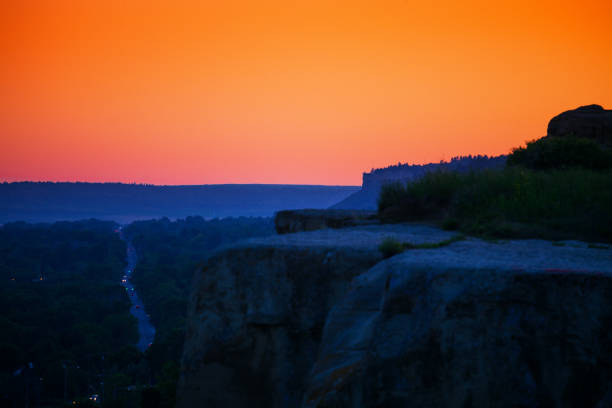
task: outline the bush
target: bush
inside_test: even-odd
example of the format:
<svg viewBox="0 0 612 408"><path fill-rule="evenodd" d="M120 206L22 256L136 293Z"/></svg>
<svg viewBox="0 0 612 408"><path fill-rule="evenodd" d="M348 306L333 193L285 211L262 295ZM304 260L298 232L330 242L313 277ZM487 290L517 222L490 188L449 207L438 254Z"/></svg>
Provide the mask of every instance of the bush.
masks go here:
<svg viewBox="0 0 612 408"><path fill-rule="evenodd" d="M596 142L590 139L572 137L556 138L547 137L534 141L528 142L526 146L513 149L512 153L508 156L507 165L512 166L517 166L517 165L536 170L577 168L597 170L603 170L612 168L612 152L603 148Z"/></svg>
<svg viewBox="0 0 612 408"><path fill-rule="evenodd" d="M393 238L386 238L379 246L379 250L382 254L384 258L388 258L403 252L404 250L404 245L400 242Z"/></svg>
<svg viewBox="0 0 612 408"><path fill-rule="evenodd" d="M460 173L439 171L426 174L422 179L414 183L401 184L395 183L384 185L378 200L378 212L385 218L389 220L396 220L419 219L439 214L449 206L454 196L461 177Z"/></svg>
<svg viewBox="0 0 612 408"><path fill-rule="evenodd" d="M440 173L429 175L411 184L403 185L396 184L383 187L379 202L379 214L382 220L401 221L418 220L444 223L444 220L454 220L445 225L448 229L457 228L461 231L478 235L498 237L539 237L555 239L580 239L612 241L612 171L600 172L581 169L538 171L513 166L505 169L461 174L453 173Z"/></svg>

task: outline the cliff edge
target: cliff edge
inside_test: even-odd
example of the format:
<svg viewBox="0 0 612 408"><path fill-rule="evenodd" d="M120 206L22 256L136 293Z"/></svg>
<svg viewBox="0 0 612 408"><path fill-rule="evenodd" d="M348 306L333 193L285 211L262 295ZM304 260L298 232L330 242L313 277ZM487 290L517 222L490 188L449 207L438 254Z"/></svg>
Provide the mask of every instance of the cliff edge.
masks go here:
<svg viewBox="0 0 612 408"><path fill-rule="evenodd" d="M557 243L539 240L512 241L493 243L471 238L434 249L413 249L383 261L377 246L387 237L412 244L441 242L451 237L451 233L419 225L373 225L295 233L245 241L215 253L195 276L178 394L178 407L368 407L391 406L472 407L485 406L512 407L605 407L612 399L612 250L607 247L572 241Z"/></svg>

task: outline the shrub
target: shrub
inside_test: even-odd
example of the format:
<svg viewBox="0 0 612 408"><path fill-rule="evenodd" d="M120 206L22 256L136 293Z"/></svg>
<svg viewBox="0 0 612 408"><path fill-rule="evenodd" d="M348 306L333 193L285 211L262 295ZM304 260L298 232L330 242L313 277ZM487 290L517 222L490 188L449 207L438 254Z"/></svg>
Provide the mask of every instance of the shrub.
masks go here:
<svg viewBox="0 0 612 408"><path fill-rule="evenodd" d="M461 174L451 173L439 173L427 176L409 185L393 185L384 187L379 200L379 214L382 219L397 221L417 220L439 222L454 220L445 224L447 228L457 227L461 231L483 236L508 237L539 237L555 239L580 239L612 241L612 171L600 172L580 169L538 171L512 166L505 169Z"/></svg>
<svg viewBox="0 0 612 408"><path fill-rule="evenodd" d="M404 245L396 239L392 238L386 238L379 246L379 250L382 254L384 258L388 258L403 252L404 250Z"/></svg>
<svg viewBox="0 0 612 408"><path fill-rule="evenodd" d="M455 172L440 171L428 173L417 182L404 184L396 183L384 185L378 200L378 211L381 216L389 220L396 220L419 219L436 215L449 206L455 194L461 175Z"/></svg>
<svg viewBox="0 0 612 408"><path fill-rule="evenodd" d="M602 170L612 168L612 152L605 149L595 141L590 139L572 137L554 138L547 137L538 140L527 142L526 147L520 147L513 149L512 153L508 156L507 165L512 166L518 165L535 170L581 168L585 169Z"/></svg>

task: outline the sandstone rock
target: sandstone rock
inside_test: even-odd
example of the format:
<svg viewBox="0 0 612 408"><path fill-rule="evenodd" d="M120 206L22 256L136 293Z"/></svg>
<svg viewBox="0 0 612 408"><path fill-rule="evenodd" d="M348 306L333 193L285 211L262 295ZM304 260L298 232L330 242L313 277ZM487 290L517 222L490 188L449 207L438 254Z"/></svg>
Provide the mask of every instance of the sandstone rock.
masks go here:
<svg viewBox="0 0 612 408"><path fill-rule="evenodd" d="M601 105L587 105L576 109L567 111L560 114L551 119L548 125L547 136L552 137L565 137L569 136L587 138L595 140L603 145L612 146L612 110L605 110Z"/></svg>
<svg viewBox="0 0 612 408"><path fill-rule="evenodd" d="M376 251L355 250L348 248L341 250L325 246L304 248L258 246L252 248L230 249L212 257L196 277L189 315L178 396L178 408L210 407L297 407L302 399L306 379L316 356L325 319L330 308L347 290L352 278L366 270L381 258Z"/></svg>
<svg viewBox="0 0 612 408"><path fill-rule="evenodd" d="M612 250L573 241L560 246L539 240L513 241L496 244L470 238L439 249L410 250L384 261L376 249L386 236L410 243L438 242L449 238L452 233L417 225L377 225L342 229L329 229L248 240L216 253L196 275L191 299L186 340L177 397L179 407L425 407L603 407L610 401L612 383Z"/></svg>
<svg viewBox="0 0 612 408"><path fill-rule="evenodd" d="M470 240L433 251L410 251L379 264L354 280L351 291L332 309L326 323L320 349L303 402L305 407L570 407L591 407L609 400L612 378L612 251L596 253L586 248L553 248L543 241L517 241L499 245ZM598 255L598 261L588 260L589 254Z"/></svg>
<svg viewBox="0 0 612 408"><path fill-rule="evenodd" d="M329 311L349 289L350 281L382 259L377 247L385 237L414 242L447 240L451 233L426 227L410 227L395 225L351 228L340 230L330 229L247 240L214 254L195 275L190 305L181 374L177 395L177 407L295 407L300 405L309 375L317 354L323 326Z"/></svg>

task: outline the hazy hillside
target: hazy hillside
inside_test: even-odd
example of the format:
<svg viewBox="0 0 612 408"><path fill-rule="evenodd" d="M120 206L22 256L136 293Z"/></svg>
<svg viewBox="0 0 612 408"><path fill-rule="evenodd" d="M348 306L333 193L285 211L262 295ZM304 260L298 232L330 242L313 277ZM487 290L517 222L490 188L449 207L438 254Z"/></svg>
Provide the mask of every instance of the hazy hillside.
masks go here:
<svg viewBox="0 0 612 408"><path fill-rule="evenodd" d="M33 221L73 220L93 217L101 219L110 219L119 222L129 222L134 220L166 216L172 218L199 215L207 218L233 216L269 216L280 209L311 208L326 208L342 200L360 188L351 186L273 185L208 185L186 186L163 186L109 183L85 183L19 182L0 184L0 223L18 220Z"/></svg>

